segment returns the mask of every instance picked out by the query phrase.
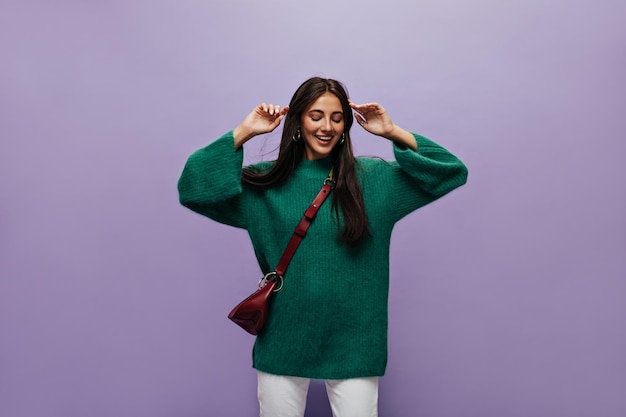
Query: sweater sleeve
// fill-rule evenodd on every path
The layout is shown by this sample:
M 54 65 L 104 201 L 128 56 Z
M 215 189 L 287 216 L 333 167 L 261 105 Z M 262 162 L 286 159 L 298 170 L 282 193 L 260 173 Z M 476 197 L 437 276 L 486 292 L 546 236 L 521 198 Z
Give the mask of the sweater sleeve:
M 443 196 L 466 182 L 468 173 L 467 167 L 455 156 L 444 148 L 432 141 L 420 135 L 413 134 L 417 141 L 418 147 L 417 151 L 394 144 L 394 153 L 399 169 L 395 179 L 396 217 L 398 220 L 413 211 Z
M 241 228 L 246 228 L 247 221 L 242 192 L 241 174 L 243 159 L 243 148 L 235 149 L 233 131 L 227 133 L 206 147 L 198 150 L 191 155 L 186 163 L 178 183 L 179 199 L 182 205 L 198 213 L 221 223 Z

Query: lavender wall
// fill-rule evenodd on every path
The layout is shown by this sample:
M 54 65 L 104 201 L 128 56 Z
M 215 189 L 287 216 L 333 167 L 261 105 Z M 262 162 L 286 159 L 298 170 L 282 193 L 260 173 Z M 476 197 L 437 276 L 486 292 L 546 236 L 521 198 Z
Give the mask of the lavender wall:
M 286 104 L 297 85 L 314 74 L 345 81 L 354 100 L 383 102 L 398 124 L 436 139 L 460 156 L 470 167 L 469 185 L 400 222 L 393 237 L 388 371 L 381 383 L 381 416 L 482 417 L 626 416 L 626 275 L 625 98 L 626 4 L 622 1 L 403 1 L 171 1 L 43 2 L 8 0 L 0 4 L 0 407 L 1 417 L 144 417 L 255 416 L 255 376 L 249 356 L 253 340 L 225 319 L 226 312 L 253 287 L 258 271 L 246 233 L 215 224 L 177 205 L 176 181 L 187 155 L 233 127 L 260 101 Z M 358 153 L 391 157 L 389 144 L 355 130 Z M 247 162 L 270 157 L 279 135 L 273 133 L 247 147 Z M 321 385 L 313 385 L 308 417 L 331 415 Z

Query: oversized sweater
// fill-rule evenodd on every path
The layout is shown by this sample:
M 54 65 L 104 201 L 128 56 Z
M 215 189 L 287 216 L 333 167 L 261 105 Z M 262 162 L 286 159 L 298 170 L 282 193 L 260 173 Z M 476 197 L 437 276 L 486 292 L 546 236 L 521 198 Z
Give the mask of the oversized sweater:
M 342 224 L 331 210 L 331 195 L 321 208 L 287 269 L 282 290 L 274 295 L 267 324 L 256 339 L 253 351 L 253 367 L 268 373 L 322 379 L 338 379 L 384 375 L 387 361 L 389 262 L 390 237 L 395 223 L 406 215 L 446 194 L 466 182 L 467 170 L 462 162 L 446 150 L 425 137 L 414 135 L 418 143 L 418 152 L 394 144 L 395 161 L 389 162 L 374 158 L 357 158 L 357 173 L 362 191 L 371 233 L 355 247 L 349 247 L 338 239 Z M 235 149 L 232 130 L 206 147 L 193 153 L 187 161 L 178 184 L 181 203 L 190 209 L 219 222 L 247 230 L 263 274 L 273 271 L 305 210 L 319 191 L 332 165 L 331 157 L 319 160 L 302 160 L 290 179 L 279 186 L 259 187 L 241 183 L 243 148 Z M 232 285 L 251 285 L 248 281 Z

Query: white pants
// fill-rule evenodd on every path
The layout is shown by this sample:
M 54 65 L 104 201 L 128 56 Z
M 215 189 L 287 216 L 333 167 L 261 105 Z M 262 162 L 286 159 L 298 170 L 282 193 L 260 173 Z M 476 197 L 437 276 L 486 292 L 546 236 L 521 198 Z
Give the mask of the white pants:
M 260 408 L 260 417 L 304 417 L 307 395 L 310 379 L 304 378 L 270 374 L 258 371 L 258 397 Z M 326 390 L 334 417 L 378 417 L 378 376 L 370 378 L 355 378 L 339 380 L 325 380 Z

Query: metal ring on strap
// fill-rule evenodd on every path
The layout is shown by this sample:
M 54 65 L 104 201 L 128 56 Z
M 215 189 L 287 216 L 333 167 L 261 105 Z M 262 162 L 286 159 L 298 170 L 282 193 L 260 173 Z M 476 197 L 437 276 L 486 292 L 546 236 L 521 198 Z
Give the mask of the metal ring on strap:
M 277 292 L 281 290 L 284 284 L 284 281 L 282 276 L 277 275 L 275 271 L 273 271 L 268 273 L 263 277 L 259 280 L 258 287 L 260 289 L 267 284 L 267 282 L 273 281 L 276 280 L 280 280 L 280 282 L 274 290 L 273 288 L 273 292 Z

